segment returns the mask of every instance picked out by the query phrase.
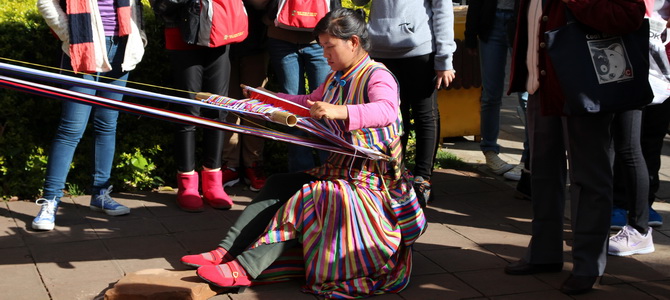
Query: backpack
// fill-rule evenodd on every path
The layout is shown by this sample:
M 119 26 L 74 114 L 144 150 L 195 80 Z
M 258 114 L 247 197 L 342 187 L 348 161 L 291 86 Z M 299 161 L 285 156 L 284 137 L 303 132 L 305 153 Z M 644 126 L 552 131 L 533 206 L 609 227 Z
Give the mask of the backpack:
M 278 9 L 275 21 L 275 26 L 286 29 L 300 31 L 312 31 L 320 19 L 324 17 L 330 10 L 331 2 L 330 0 L 278 0 Z
M 242 0 L 201 0 L 200 20 L 197 44 L 202 46 L 215 47 L 243 41 L 248 35 L 248 17 Z

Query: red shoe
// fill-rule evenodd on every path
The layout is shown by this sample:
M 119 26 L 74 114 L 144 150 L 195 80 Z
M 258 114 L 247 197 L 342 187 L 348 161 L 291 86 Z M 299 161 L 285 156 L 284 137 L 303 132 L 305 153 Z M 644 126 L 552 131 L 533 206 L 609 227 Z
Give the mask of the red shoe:
M 239 172 L 235 169 L 237 168 L 228 167 L 224 165 L 221 170 L 222 170 L 222 178 L 223 186 L 225 187 L 229 187 L 234 185 L 238 183 L 240 180 Z
M 242 292 L 247 287 L 251 285 L 252 278 L 248 276 L 244 268 L 236 259 L 227 263 L 213 266 L 203 266 L 198 268 L 196 273 L 201 278 L 211 284 L 219 287 L 230 288 L 241 288 L 238 292 Z
M 213 208 L 220 209 L 230 209 L 234 203 L 231 198 L 224 190 L 222 183 L 222 170 L 214 171 L 204 171 L 204 169 L 201 173 L 202 177 L 202 185 L 203 197 Z
M 203 202 L 198 189 L 198 182 L 199 180 L 197 171 L 192 174 L 188 174 L 178 173 L 177 176 L 178 187 L 177 202 L 178 205 L 182 210 L 190 212 L 200 212 L 204 210 Z
M 248 167 L 244 169 L 245 175 L 245 182 L 250 185 L 250 190 L 255 191 L 260 191 L 265 184 L 266 180 L 263 170 L 262 166 L 258 163 L 254 163 L 252 167 Z
M 228 262 L 234 260 L 234 259 L 223 247 L 219 247 L 214 250 L 207 252 L 194 255 L 187 255 L 182 257 L 181 261 L 183 264 L 197 268 L 202 266 L 213 265 L 217 265 Z

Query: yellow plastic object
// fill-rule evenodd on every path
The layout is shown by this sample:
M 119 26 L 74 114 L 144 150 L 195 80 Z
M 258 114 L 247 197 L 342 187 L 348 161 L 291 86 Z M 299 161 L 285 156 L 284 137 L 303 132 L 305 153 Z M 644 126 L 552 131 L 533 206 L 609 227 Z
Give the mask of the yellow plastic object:
M 467 54 L 463 43 L 467 10 L 467 6 L 454 6 L 454 12 L 455 16 L 454 25 L 454 33 L 458 48 L 454 56 L 454 66 L 457 78 L 450 89 L 446 90 L 439 90 L 437 98 L 440 115 L 440 135 L 441 139 L 450 137 L 469 136 L 474 136 L 475 140 L 479 142 L 480 136 L 480 118 L 481 76 L 477 59 L 472 57 Z
M 480 112 L 481 108 L 480 104 L 481 88 L 471 88 L 465 89 L 442 90 L 438 91 L 438 106 L 440 113 L 440 135 L 441 139 L 450 137 L 473 136 L 477 142 L 480 138 Z

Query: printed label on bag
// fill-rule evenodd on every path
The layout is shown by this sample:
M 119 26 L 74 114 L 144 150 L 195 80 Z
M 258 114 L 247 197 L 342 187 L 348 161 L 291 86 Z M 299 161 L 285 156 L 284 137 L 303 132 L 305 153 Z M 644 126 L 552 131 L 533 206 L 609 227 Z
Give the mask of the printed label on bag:
M 619 37 L 611 37 L 602 39 L 604 38 L 591 39 L 587 41 L 588 46 L 591 54 L 591 58 L 598 77 L 599 84 L 604 84 L 630 80 L 634 79 L 632 66 L 622 39 Z M 587 39 L 595 37 L 594 35 L 587 35 Z

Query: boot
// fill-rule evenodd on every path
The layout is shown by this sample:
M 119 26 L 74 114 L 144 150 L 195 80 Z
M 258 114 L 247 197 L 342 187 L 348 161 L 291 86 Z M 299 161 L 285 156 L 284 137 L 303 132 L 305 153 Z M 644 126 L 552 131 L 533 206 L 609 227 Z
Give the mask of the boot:
M 224 190 L 222 183 L 222 170 L 212 171 L 203 171 L 201 172 L 202 176 L 202 186 L 203 196 L 208 203 L 214 208 L 219 209 L 231 209 L 233 202 L 231 198 Z
M 199 177 L 197 171 L 192 174 L 177 173 L 177 178 L 178 186 L 177 203 L 182 210 L 190 212 L 199 212 L 204 210 L 203 202 L 198 190 L 199 182 Z

